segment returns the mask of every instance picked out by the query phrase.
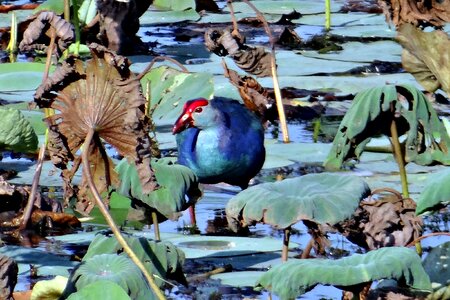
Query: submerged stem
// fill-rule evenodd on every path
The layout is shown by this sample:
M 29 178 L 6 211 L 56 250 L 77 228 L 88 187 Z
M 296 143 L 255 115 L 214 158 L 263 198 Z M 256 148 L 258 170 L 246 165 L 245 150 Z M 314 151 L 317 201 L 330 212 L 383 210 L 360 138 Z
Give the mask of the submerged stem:
M 103 202 L 93 180 L 90 168 L 89 157 L 89 146 L 93 139 L 95 132 L 93 128 L 89 129 L 89 130 L 85 140 L 84 147 L 82 153 L 82 157 L 83 171 L 86 177 L 87 181 L 95 200 L 97 206 L 107 222 L 120 245 L 121 245 L 130 258 L 137 266 L 141 270 L 148 282 L 151 288 L 159 300 L 166 299 L 162 292 L 156 284 L 152 275 L 148 271 L 128 244 L 122 235 L 119 228 L 115 223 L 106 206 Z

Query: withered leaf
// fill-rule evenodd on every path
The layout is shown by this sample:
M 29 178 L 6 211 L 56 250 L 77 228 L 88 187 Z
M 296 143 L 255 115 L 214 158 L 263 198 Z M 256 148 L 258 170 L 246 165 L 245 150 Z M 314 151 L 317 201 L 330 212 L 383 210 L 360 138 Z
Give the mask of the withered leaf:
M 31 17 L 35 19 L 29 24 L 23 35 L 23 38 L 19 45 L 19 49 L 22 51 L 29 51 L 35 49 L 44 50 L 47 48 L 47 44 L 42 42 L 37 43 L 38 41 L 42 41 L 43 36 L 51 37 L 51 30 L 53 30 L 57 39 L 58 53 L 62 53 L 75 38 L 74 26 L 55 13 L 50 11 L 43 11 Z
M 52 133 L 49 137 L 53 147 L 49 148 L 52 159 L 57 162 L 59 168 L 67 169 L 67 162 L 76 160 L 77 154 L 91 128 L 95 130 L 95 135 L 89 151 L 91 166 L 95 169 L 103 171 L 93 173 L 97 177 L 93 180 L 105 188 L 114 181 L 114 166 L 105 153 L 103 142 L 109 143 L 123 156 L 127 157 L 137 166 L 144 191 L 148 193 L 155 189 L 157 184 L 150 166 L 150 148 L 151 142 L 148 133 L 148 120 L 144 113 L 144 106 L 146 101 L 142 94 L 139 82 L 129 68 L 130 63 L 126 58 L 118 55 L 104 47 L 93 43 L 90 47 L 92 58 L 85 62 L 75 57 L 69 57 L 38 89 L 35 96 L 35 102 L 42 108 L 53 108 L 57 112 L 46 119 Z M 74 171 L 63 172 L 62 176 L 73 176 Z M 70 182 L 71 177 L 64 180 Z M 98 165 L 101 160 L 103 165 Z
M 407 23 L 413 24 L 414 26 L 418 26 L 424 24 L 438 27 L 443 26 L 448 22 L 450 22 L 450 6 L 448 1 L 434 0 L 418 0 L 414 1 L 406 0 L 392 0 L 388 1 L 378 1 L 382 8 L 387 19 L 397 26 Z
M 444 31 L 438 30 L 430 32 L 425 32 L 417 28 L 410 24 L 404 24 L 399 27 L 397 39 L 404 49 L 402 55 L 402 63 L 405 70 L 413 75 L 428 92 L 435 92 L 438 88 L 442 88 L 447 94 L 450 94 L 450 41 L 449 37 Z
M 222 30 L 210 29 L 205 32 L 205 45 L 208 50 L 220 56 L 224 56 L 228 55 L 233 59 L 237 66 L 248 73 L 261 77 L 271 76 L 271 60 L 270 53 L 265 51 L 264 47 L 251 47 L 244 44 L 244 38 L 241 36 L 235 36 L 228 30 Z

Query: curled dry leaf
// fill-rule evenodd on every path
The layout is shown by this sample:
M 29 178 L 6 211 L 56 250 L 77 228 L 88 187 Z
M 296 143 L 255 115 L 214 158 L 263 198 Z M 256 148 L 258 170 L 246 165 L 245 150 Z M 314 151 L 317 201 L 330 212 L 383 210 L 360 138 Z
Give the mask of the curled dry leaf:
M 9 300 L 14 300 L 14 297 L 12 295 L 17 282 L 18 271 L 18 266 L 15 260 L 5 255 L 0 255 L 0 272 L 1 276 L 0 287 L 0 299 Z
M 53 31 L 57 39 L 57 50 L 60 55 L 75 38 L 74 28 L 73 25 L 51 11 L 43 11 L 38 14 L 30 17 L 34 19 L 28 26 L 23 35 L 23 38 L 19 45 L 19 49 L 22 51 L 28 51 L 36 49 L 46 51 L 48 43 L 45 43 L 45 39 L 41 39 L 45 36 L 51 37 Z
M 74 57 L 70 57 L 36 90 L 35 101 L 41 108 L 52 108 L 56 110 L 56 114 L 45 119 L 49 126 L 50 155 L 57 166 L 63 170 L 62 175 L 66 184 L 65 189 L 66 193 L 74 193 L 70 183 L 79 165 L 80 161 L 76 153 L 82 145 L 89 131 L 95 128 L 95 134 L 89 150 L 91 167 L 95 182 L 101 193 L 117 179 L 114 169 L 114 164 L 106 154 L 103 141 L 115 147 L 120 154 L 136 164 L 144 192 L 148 193 L 154 190 L 157 185 L 150 164 L 150 138 L 148 134 L 148 120 L 144 113 L 144 106 L 146 101 L 142 94 L 139 81 L 129 69 L 130 64 L 127 58 L 120 56 L 100 45 L 92 44 L 91 49 L 92 59 L 85 62 Z M 79 195 L 87 195 L 87 183 L 84 175 Z M 71 170 L 68 165 L 69 161 L 75 161 Z
M 399 26 L 405 23 L 410 23 L 416 26 L 425 24 L 439 27 L 443 26 L 448 22 L 450 22 L 450 6 L 448 1 L 434 0 L 419 0 L 415 1 L 405 0 L 379 0 L 379 2 L 387 19 L 397 26 Z
M 257 80 L 250 76 L 240 76 L 236 71 L 225 68 L 225 75 L 230 81 L 238 90 L 241 97 L 246 107 L 257 114 L 260 118 L 261 116 L 263 122 L 271 119 L 268 116 L 268 110 L 274 105 L 275 101 L 269 95 L 268 91 L 257 82 Z
M 410 24 L 404 24 L 399 26 L 397 40 L 403 46 L 402 61 L 403 68 L 414 76 L 427 91 L 433 92 L 440 88 L 450 95 L 450 40 L 448 35 L 444 31 L 438 30 L 430 32 L 425 32 L 417 28 Z
M 420 236 L 422 231 L 422 219 L 415 215 L 416 204 L 411 198 L 402 198 L 400 194 L 377 193 L 381 197 L 377 200 L 370 199 L 361 201 L 352 218 L 336 224 L 335 228 L 345 236 L 352 242 L 366 249 L 371 250 L 389 246 L 405 246 Z
M 210 29 L 205 32 L 205 45 L 208 50 L 220 56 L 224 56 L 229 55 L 234 61 L 238 67 L 248 73 L 261 77 L 271 76 L 271 60 L 270 53 L 265 51 L 264 47 L 251 47 L 244 44 L 244 39 L 240 36 L 233 35 L 229 30 L 222 30 Z

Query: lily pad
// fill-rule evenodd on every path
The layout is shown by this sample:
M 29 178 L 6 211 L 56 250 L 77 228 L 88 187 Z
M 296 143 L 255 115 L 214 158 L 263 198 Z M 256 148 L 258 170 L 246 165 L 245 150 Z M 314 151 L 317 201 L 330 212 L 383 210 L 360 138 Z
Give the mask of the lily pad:
M 221 281 L 221 284 L 236 287 L 254 287 L 257 281 L 264 273 L 263 271 L 242 271 L 240 272 L 233 272 L 217 274 L 212 276 L 211 275 L 211 279 L 216 279 Z
M 450 169 L 444 169 L 443 171 L 437 172 L 429 176 L 425 187 L 419 197 L 417 201 L 416 214 L 419 215 L 429 212 L 435 211 L 449 204 L 450 202 L 450 185 L 448 184 L 450 181 Z
M 276 294 L 282 299 L 293 299 L 309 290 L 319 283 L 324 284 L 342 286 L 350 286 L 382 279 L 394 279 L 405 280 L 406 284 L 415 289 L 431 291 L 431 283 L 429 278 L 422 266 L 420 257 L 416 254 L 414 250 L 402 247 L 387 247 L 362 254 L 354 254 L 351 256 L 335 260 L 321 259 L 309 259 L 291 260 L 280 265 L 274 267 L 262 276 L 257 284 L 260 289 L 264 288 L 268 289 Z
M 326 223 L 334 224 L 351 216 L 357 207 L 360 201 L 370 193 L 367 183 L 359 177 L 353 176 L 345 176 L 328 173 L 311 174 L 272 183 L 264 183 L 249 188 L 230 199 L 226 207 L 227 218 L 230 225 L 236 227 L 240 224 L 246 226 L 259 222 L 269 224 L 279 228 L 286 228 L 302 220 L 306 220 L 321 224 Z
M 13 109 L 6 109 L 0 108 L 0 120 L 2 120 L 2 125 L 0 129 L 0 151 L 5 150 L 10 150 L 10 151 L 27 153 L 36 151 L 38 146 L 38 139 L 34 130 L 19 110 Z

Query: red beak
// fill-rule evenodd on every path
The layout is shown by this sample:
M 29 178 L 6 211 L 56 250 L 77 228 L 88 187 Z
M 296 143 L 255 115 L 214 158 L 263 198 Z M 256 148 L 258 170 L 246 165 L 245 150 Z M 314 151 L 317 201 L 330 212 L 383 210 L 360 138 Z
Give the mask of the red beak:
M 192 125 L 193 120 L 189 112 L 185 112 L 177 119 L 173 127 L 172 132 L 174 134 L 180 133 L 181 132 L 187 128 L 193 125 L 193 123 Z

